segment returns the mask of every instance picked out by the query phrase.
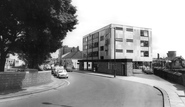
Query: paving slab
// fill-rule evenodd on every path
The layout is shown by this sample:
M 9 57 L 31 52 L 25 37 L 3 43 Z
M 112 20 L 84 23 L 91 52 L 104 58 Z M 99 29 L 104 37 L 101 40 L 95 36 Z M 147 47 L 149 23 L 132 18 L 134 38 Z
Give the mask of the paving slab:
M 27 95 L 34 94 L 47 91 L 58 88 L 68 83 L 67 82 L 66 80 L 56 79 L 53 77 L 52 76 L 52 81 L 49 83 L 37 86 L 27 87 L 24 88 L 19 90 L 10 90 L 2 92 L 0 92 L 0 100 L 2 99 L 6 99 L 10 98 L 23 96 Z

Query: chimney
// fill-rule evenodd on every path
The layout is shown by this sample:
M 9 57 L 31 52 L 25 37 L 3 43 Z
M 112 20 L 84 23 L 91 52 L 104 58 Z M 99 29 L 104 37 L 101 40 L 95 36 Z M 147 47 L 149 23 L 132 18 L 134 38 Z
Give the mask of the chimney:
M 77 46 L 77 51 L 79 51 L 79 46 Z
M 157 55 L 157 59 L 161 58 L 160 57 L 159 52 Z
M 72 47 L 71 52 L 74 52 L 75 51 L 75 47 Z
M 167 56 L 171 58 L 177 57 L 176 56 L 176 51 L 168 51 Z

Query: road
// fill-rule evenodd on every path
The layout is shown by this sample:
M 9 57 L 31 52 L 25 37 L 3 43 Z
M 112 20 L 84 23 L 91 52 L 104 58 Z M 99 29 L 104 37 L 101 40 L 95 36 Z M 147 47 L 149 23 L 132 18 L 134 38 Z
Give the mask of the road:
M 160 92 L 156 89 L 152 87 L 147 85 L 141 84 L 135 82 L 125 81 L 108 76 L 101 76 L 85 73 L 74 72 L 70 72 L 69 74 L 69 78 L 67 79 L 68 83 L 68 84 L 62 87 L 45 92 L 30 95 L 22 97 L 14 98 L 3 101 L 0 101 L 0 107 L 162 107 L 162 96 Z M 64 80 L 59 80 L 62 81 Z

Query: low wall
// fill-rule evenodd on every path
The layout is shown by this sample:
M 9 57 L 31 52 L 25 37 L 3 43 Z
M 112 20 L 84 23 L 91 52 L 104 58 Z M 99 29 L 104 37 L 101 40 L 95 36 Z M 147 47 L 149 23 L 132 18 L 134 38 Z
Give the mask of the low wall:
M 1 91 L 12 89 L 23 89 L 21 88 L 27 87 L 39 85 L 51 82 L 51 72 L 49 71 L 34 71 L 32 69 L 30 73 L 30 71 L 22 72 L 1 72 L 0 75 L 0 91 Z
M 174 71 L 165 70 L 156 68 L 155 67 L 153 71 L 154 73 L 154 74 L 162 78 L 172 82 L 177 83 L 181 85 L 184 85 L 185 87 L 185 83 L 183 82 L 185 79 L 185 78 L 182 77 L 184 77 L 182 73 L 178 72 L 172 72 Z

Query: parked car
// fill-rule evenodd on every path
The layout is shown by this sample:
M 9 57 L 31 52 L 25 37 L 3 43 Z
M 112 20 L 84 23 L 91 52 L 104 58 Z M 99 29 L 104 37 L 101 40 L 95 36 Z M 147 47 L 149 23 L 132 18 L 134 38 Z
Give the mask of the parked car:
M 68 74 L 66 70 L 65 70 L 63 66 L 60 66 L 59 65 L 55 66 L 52 70 L 52 74 L 57 77 L 60 78 L 68 78 Z
M 60 68 L 56 69 L 56 76 L 59 78 L 68 78 L 68 74 L 66 70 L 63 68 Z
M 57 65 L 52 68 L 52 72 L 51 73 L 55 76 L 57 76 L 57 71 L 58 73 L 59 69 L 64 69 L 64 67 L 62 66 Z
M 69 66 L 65 67 L 66 71 L 69 72 L 73 72 L 73 68 L 74 69 L 72 66 Z
M 153 70 L 149 67 L 143 67 L 142 70 L 144 73 L 149 74 L 153 74 Z

